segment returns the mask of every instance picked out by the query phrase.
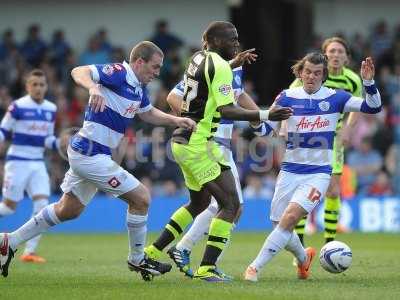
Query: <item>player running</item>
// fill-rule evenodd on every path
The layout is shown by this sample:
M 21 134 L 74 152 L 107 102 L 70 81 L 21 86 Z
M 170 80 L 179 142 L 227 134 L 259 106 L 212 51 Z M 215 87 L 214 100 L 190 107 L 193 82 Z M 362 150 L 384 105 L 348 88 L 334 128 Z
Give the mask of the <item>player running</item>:
M 357 118 L 357 113 L 350 111 L 346 123 L 343 127 L 343 113 L 341 116 L 337 125 L 333 148 L 332 175 L 329 187 L 326 193 L 324 204 L 324 232 L 325 242 L 327 243 L 335 239 L 338 225 L 339 214 L 341 205 L 340 192 L 340 178 L 343 171 L 344 159 L 344 144 L 349 142 L 348 129 L 355 125 Z M 339 37 L 333 37 L 325 40 L 322 45 L 322 52 L 328 57 L 328 76 L 326 80 L 323 84 L 326 87 L 334 89 L 342 89 L 350 93 L 354 96 L 358 97 L 362 97 L 362 85 L 360 77 L 350 69 L 345 66 L 349 63 L 350 50 L 345 40 Z M 295 229 L 303 245 L 304 245 L 304 235 L 307 216 L 299 221 Z M 289 88 L 297 87 L 302 85 L 300 80 L 296 79 Z
M 145 256 L 143 251 L 147 232 L 147 216 L 150 199 L 149 191 L 132 175 L 121 167 L 111 159 L 112 150 L 118 146 L 126 130 L 136 113 L 145 121 L 153 124 L 162 125 L 170 124 L 191 132 L 196 126 L 195 122 L 187 118 L 176 117 L 166 114 L 151 106 L 147 94 L 146 85 L 159 75 L 163 60 L 163 53 L 155 44 L 146 41 L 138 43 L 131 51 L 129 62 L 100 65 L 81 66 L 73 69 L 71 74 L 76 83 L 89 90 L 90 97 L 83 126 L 77 134 L 71 138 L 68 150 L 68 157 L 70 168 L 66 174 L 61 187 L 64 193 L 59 201 L 45 207 L 34 217 L 14 232 L 0 234 L 0 263 L 1 273 L 5 278 L 8 274 L 9 265 L 18 245 L 46 231 L 51 227 L 65 221 L 77 218 L 95 195 L 98 189 L 111 194 L 128 203 L 126 219 L 130 249 L 127 262 L 130 270 L 140 272 L 144 280 L 151 280 L 153 276 L 162 274 L 170 271 L 172 265 L 162 263 Z
M 18 203 L 23 199 L 25 190 L 33 201 L 33 217 L 49 204 L 50 187 L 49 176 L 43 159 L 45 149 L 58 150 L 60 142 L 54 135 L 55 118 L 57 106 L 44 98 L 48 87 L 45 73 L 39 69 L 34 69 L 26 77 L 26 90 L 28 94 L 21 98 L 12 102 L 0 125 L 0 143 L 11 138 L 11 144 L 7 152 L 6 158 L 4 179 L 2 191 L 3 200 L 0 204 L 0 218 L 13 214 L 16 210 Z M 19 258 L 24 262 L 43 263 L 47 261 L 35 253 L 42 235 L 39 235 L 27 241 L 23 254 Z
M 177 245 L 170 248 L 167 252 L 182 272 L 189 277 L 193 277 L 193 272 L 190 265 L 190 254 L 195 244 L 208 234 L 209 226 L 212 219 L 217 213 L 219 209 L 217 201 L 213 197 L 209 206 L 203 212 L 196 216 L 191 227 L 177 244 Z M 236 187 L 240 203 L 240 207 L 234 222 L 236 225 L 242 211 L 243 199 L 239 176 L 236 165 L 233 159 L 233 155 L 231 149 L 231 143 L 234 120 L 221 119 L 217 130 L 214 136 L 214 139 L 229 162 L 230 167 L 235 180 Z M 237 54 L 234 60 L 230 61 L 230 66 L 241 65 L 232 69 L 233 77 L 232 86 L 235 100 L 239 106 L 248 109 L 258 109 L 258 107 L 247 93 L 244 91 L 242 83 L 243 70 L 242 65 L 246 62 L 250 63 L 255 61 L 257 56 L 252 52 L 256 49 L 250 49 Z M 168 95 L 167 100 L 172 110 L 179 115 L 184 95 L 184 82 L 182 79 Z M 267 124 L 257 122 L 252 124 L 255 134 L 260 135 L 273 130 Z M 221 275 L 226 276 L 220 269 L 216 269 Z M 221 261 L 222 254 L 217 258 L 217 262 Z
M 194 278 L 212 282 L 230 281 L 228 277 L 221 274 L 216 270 L 216 261 L 230 237 L 232 227 L 240 206 L 235 180 L 228 162 L 225 158 L 214 138 L 215 133 L 218 129 L 221 118 L 227 119 L 253 121 L 278 120 L 287 119 L 291 114 L 291 108 L 280 108 L 276 107 L 270 110 L 247 110 L 233 105 L 234 99 L 232 84 L 233 79 L 232 70 L 227 61 L 233 58 L 239 46 L 237 30 L 232 23 L 217 21 L 210 23 L 203 35 L 207 48 L 194 54 L 185 72 L 184 79 L 185 84 L 181 115 L 191 118 L 197 123 L 197 129 L 194 133 L 181 128 L 174 131 L 172 139 L 172 152 L 183 173 L 186 185 L 190 194 L 190 202 L 176 211 L 157 240 L 144 251 L 152 258 L 159 257 L 163 249 L 180 235 L 196 216 L 209 206 L 211 195 L 216 199 L 219 207 L 218 213 L 211 221 L 206 248 L 200 266 L 194 274 Z
M 323 81 L 328 77 L 328 61 L 322 53 L 310 53 L 292 67 L 294 73 L 302 82 L 302 86 L 282 91 L 275 101 L 277 105 L 293 108 L 294 114 L 287 121 L 288 142 L 271 205 L 271 218 L 274 228 L 266 240 L 256 259 L 249 265 L 244 275 L 245 280 L 258 281 L 258 271 L 283 249 L 290 251 L 296 258 L 298 262 L 298 277 L 303 280 L 309 277 L 311 263 L 315 255 L 315 249 L 311 248 L 304 249 L 294 229 L 299 220 L 312 211 L 324 195 L 329 185 L 332 171 L 332 160 L 334 139 L 337 124 L 343 112 L 353 111 L 374 114 L 381 110 L 381 98 L 373 80 L 375 71 L 371 57 L 362 62 L 361 74 L 366 92 L 366 100 L 356 97 L 345 91 L 332 89 L 322 86 Z

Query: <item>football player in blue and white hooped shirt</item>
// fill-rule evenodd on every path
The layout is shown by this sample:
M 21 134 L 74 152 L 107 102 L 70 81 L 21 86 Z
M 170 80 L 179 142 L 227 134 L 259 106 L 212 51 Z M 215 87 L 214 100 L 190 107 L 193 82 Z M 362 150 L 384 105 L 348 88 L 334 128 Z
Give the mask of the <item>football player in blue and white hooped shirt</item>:
M 371 58 L 367 58 L 361 64 L 361 75 L 366 93 L 366 100 L 353 96 L 349 93 L 342 90 L 336 90 L 321 86 L 328 74 L 327 59 L 322 53 L 310 53 L 292 67 L 295 74 L 303 82 L 301 87 L 285 90 L 277 97 L 275 104 L 280 106 L 293 108 L 293 114 L 286 122 L 287 126 L 288 138 L 286 150 L 277 181 L 274 195 L 271 205 L 271 219 L 275 227 L 265 242 L 257 257 L 246 270 L 245 280 L 257 281 L 257 272 L 279 252 L 283 249 L 290 251 L 298 260 L 298 276 L 301 280 L 309 277 L 311 261 L 315 255 L 315 249 L 311 248 L 304 249 L 297 235 L 293 230 L 299 220 L 312 211 L 323 197 L 329 185 L 332 169 L 333 142 L 337 123 L 342 112 L 361 112 L 371 114 L 375 114 L 381 111 L 381 99 L 373 79 L 375 72 L 374 65 Z
M 83 66 L 74 68 L 71 74 L 76 83 L 89 90 L 90 97 L 83 126 L 77 134 L 71 138 L 68 154 L 70 169 L 66 174 L 61 187 L 64 193 L 59 201 L 46 207 L 37 215 L 17 230 L 9 234 L 0 233 L 0 266 L 4 277 L 8 274 L 8 265 L 13 254 L 19 244 L 47 230 L 51 227 L 64 221 L 78 217 L 99 189 L 113 195 L 128 203 L 128 208 L 126 218 L 130 249 L 128 257 L 128 267 L 133 271 L 140 272 L 144 280 L 151 280 L 154 275 L 160 275 L 170 271 L 171 265 L 152 260 L 144 256 L 144 248 L 147 231 L 147 214 L 150 201 L 149 191 L 133 175 L 129 173 L 112 160 L 111 153 L 119 144 L 124 135 L 126 129 L 137 112 L 143 121 L 158 125 L 167 125 L 182 127 L 188 130 L 194 130 L 196 126 L 195 122 L 187 118 L 181 118 L 166 114 L 151 106 L 147 94 L 146 85 L 159 75 L 163 60 L 163 53 L 155 44 L 145 41 L 138 44 L 133 48 L 130 57 L 129 63 Z
M 190 266 L 190 253 L 195 244 L 203 238 L 208 232 L 209 226 L 212 219 L 217 213 L 219 209 L 217 201 L 212 197 L 210 205 L 201 213 L 197 215 L 191 227 L 174 248 L 174 255 L 169 251 L 169 255 L 181 256 L 183 260 L 174 259 L 181 271 L 188 276 L 193 276 L 193 272 Z M 222 151 L 229 162 L 231 170 L 235 180 L 237 192 L 239 196 L 239 201 L 243 206 L 243 199 L 239 175 L 236 167 L 231 150 L 231 143 L 234 120 L 221 119 L 217 130 L 214 136 L 214 140 L 219 144 Z M 242 65 L 232 69 L 233 75 L 232 88 L 233 88 L 235 99 L 238 105 L 246 109 L 255 110 L 259 109 L 250 96 L 244 91 L 242 83 L 243 71 Z M 168 103 L 176 115 L 180 113 L 184 92 L 184 81 L 182 80 L 172 89 L 167 98 Z M 246 61 L 251 62 L 255 61 L 257 55 L 252 52 L 256 49 L 249 49 L 238 54 L 231 64 L 242 64 Z M 264 135 L 269 126 L 264 123 L 259 124 L 255 124 L 255 133 L 259 135 Z M 235 224 L 240 216 L 242 207 L 241 207 L 236 217 Z M 222 258 L 220 254 L 218 261 Z
M 11 143 L 6 156 L 4 179 L 2 190 L 3 200 L 0 204 L 0 218 L 14 213 L 18 203 L 23 199 L 25 190 L 33 202 L 33 216 L 47 206 L 50 193 L 50 187 L 49 178 L 43 158 L 45 148 L 57 150 L 59 143 L 54 134 L 54 125 L 57 106 L 44 98 L 47 91 L 47 82 L 43 70 L 35 69 L 28 74 L 26 84 L 27 95 L 12 102 L 0 125 L 0 142 L 10 138 Z M 20 259 L 25 262 L 31 262 L 42 263 L 46 261 L 35 253 L 40 239 L 40 235 L 27 242 L 24 252 Z

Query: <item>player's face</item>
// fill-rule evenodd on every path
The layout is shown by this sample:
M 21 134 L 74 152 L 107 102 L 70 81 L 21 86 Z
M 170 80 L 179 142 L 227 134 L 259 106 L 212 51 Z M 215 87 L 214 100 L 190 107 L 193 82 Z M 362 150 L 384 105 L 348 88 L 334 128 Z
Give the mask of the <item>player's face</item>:
M 232 27 L 234 28 L 227 28 L 224 36 L 221 40 L 220 54 L 224 59 L 229 60 L 233 59 L 236 55 L 238 53 L 240 44 L 239 45 L 238 34 L 236 28 Z
M 345 47 L 340 43 L 336 42 L 332 42 L 327 46 L 325 55 L 327 55 L 328 59 L 328 65 L 329 69 L 332 69 L 341 70 L 346 63 L 347 63 L 348 59 Z
M 39 102 L 43 101 L 44 98 L 47 91 L 47 85 L 46 78 L 43 76 L 31 76 L 27 81 L 26 85 L 26 89 L 31 98 Z
M 314 93 L 319 90 L 322 84 L 324 73 L 323 64 L 313 64 L 307 61 L 306 61 L 304 65 L 303 69 L 300 74 L 300 77 L 302 81 L 304 89 L 307 93 Z
M 162 67 L 163 61 L 163 57 L 158 54 L 154 54 L 151 59 L 147 62 L 146 62 L 140 58 L 138 59 L 141 60 L 140 65 L 138 69 L 138 74 L 136 74 L 140 82 L 144 84 L 147 84 L 157 77 L 159 76 L 161 67 Z

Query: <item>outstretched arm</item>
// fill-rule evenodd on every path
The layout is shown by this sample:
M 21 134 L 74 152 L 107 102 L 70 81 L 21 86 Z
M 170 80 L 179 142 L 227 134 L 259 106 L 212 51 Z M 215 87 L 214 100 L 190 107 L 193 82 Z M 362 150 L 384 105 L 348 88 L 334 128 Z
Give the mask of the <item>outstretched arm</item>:
M 239 107 L 235 107 L 232 103 L 227 105 L 221 106 L 218 108 L 221 114 L 222 118 L 234 120 L 251 121 L 265 121 L 269 120 L 274 121 L 278 121 L 287 119 L 291 116 L 293 112 L 291 108 L 275 106 L 270 108 L 269 110 L 250 110 Z
M 344 112 L 355 112 L 359 111 L 370 114 L 375 114 L 381 111 L 382 106 L 381 99 L 379 92 L 376 87 L 373 79 L 375 72 L 375 68 L 373 63 L 372 58 L 368 57 L 365 61 L 362 62 L 361 71 L 361 75 L 366 92 L 366 99 L 364 100 L 358 97 L 350 97 L 348 101 L 345 104 L 344 108 Z
M 166 125 L 175 126 L 187 129 L 188 130 L 195 131 L 196 129 L 196 123 L 192 120 L 188 118 L 177 117 L 169 114 L 167 114 L 156 108 L 152 107 L 151 109 L 145 112 L 138 114 L 141 119 L 146 122 L 156 125 Z

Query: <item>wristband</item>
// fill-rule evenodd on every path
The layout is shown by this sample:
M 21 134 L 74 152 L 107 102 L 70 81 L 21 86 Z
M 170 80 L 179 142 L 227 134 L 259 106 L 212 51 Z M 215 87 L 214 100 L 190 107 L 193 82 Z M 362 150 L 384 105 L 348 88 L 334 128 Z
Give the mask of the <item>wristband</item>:
M 269 110 L 260 110 L 259 113 L 259 117 L 261 121 L 267 121 L 269 116 Z

